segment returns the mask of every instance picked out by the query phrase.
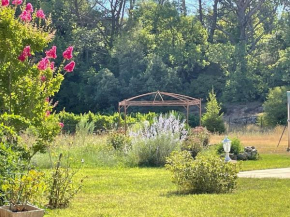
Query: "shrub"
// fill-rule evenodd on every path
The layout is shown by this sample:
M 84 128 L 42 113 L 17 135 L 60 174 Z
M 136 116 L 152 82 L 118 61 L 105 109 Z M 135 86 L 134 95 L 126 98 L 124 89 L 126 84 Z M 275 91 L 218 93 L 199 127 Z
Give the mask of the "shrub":
M 238 171 L 235 164 L 226 163 L 221 159 L 217 156 L 213 155 L 198 155 L 194 161 L 191 155 L 188 151 L 176 152 L 175 150 L 167 159 L 166 168 L 172 172 L 172 179 L 173 183 L 177 184 L 179 190 L 183 191 L 187 191 L 195 193 L 224 193 L 232 191 L 236 186 L 237 175 Z
M 182 150 L 186 150 L 190 152 L 193 158 L 201 151 L 208 146 L 209 139 L 209 135 L 210 135 L 206 128 L 201 127 L 197 127 L 192 130 L 192 131 L 188 136 L 184 142 L 182 144 L 181 148 Z
M 124 134 L 122 133 L 115 132 L 111 132 L 108 137 L 107 139 L 107 143 L 112 146 L 115 150 L 122 150 L 126 152 L 129 150 L 130 150 L 131 145 L 130 142 L 130 138 Z
M 189 116 L 189 120 L 187 121 L 189 121 L 188 125 L 191 127 L 196 127 L 200 125 L 200 120 L 199 116 L 190 114 Z
M 209 99 L 207 99 L 206 109 L 206 113 L 203 115 L 202 120 L 202 125 L 207 128 L 210 132 L 216 132 L 221 133 L 225 132 L 225 126 L 223 120 L 223 114 L 220 114 L 221 108 L 220 104 L 217 101 L 216 96 L 213 90 L 209 93 Z
M 230 153 L 232 153 L 236 155 L 240 154 L 239 153 L 244 151 L 244 149 L 239 139 L 238 138 L 234 138 L 230 140 L 232 141 L 231 144 L 231 148 Z M 218 154 L 220 154 L 224 153 L 223 144 L 224 143 L 219 143 L 221 144 L 218 144 L 217 150 Z
M 39 202 L 44 192 L 46 187 L 44 179 L 44 173 L 33 170 L 29 170 L 26 174 L 17 173 L 13 178 L 6 179 L 3 184 L 2 188 L 6 193 L 6 198 L 10 205 L 10 209 L 14 212 L 26 211 L 24 206 L 30 203 L 34 204 Z
M 54 169 L 51 174 L 51 175 L 47 180 L 48 190 L 47 188 L 48 194 L 48 201 L 49 199 L 48 207 L 53 209 L 56 208 L 63 208 L 68 207 L 72 199 L 79 191 L 82 187 L 82 183 L 83 179 L 79 184 L 75 182 L 75 175 L 77 174 L 78 170 L 74 170 L 71 168 L 69 160 L 67 160 L 67 164 L 66 165 L 62 165 L 61 163 L 62 159 L 62 154 L 60 154 L 59 157 L 58 161 Z
M 131 158 L 135 160 L 138 165 L 155 166 L 163 166 L 166 161 L 166 157 L 168 157 L 172 151 L 180 149 L 181 142 L 186 138 L 187 132 L 185 129 L 185 124 L 173 115 L 171 113 L 167 118 L 161 115 L 157 118 L 154 118 L 154 122 L 151 126 L 148 122 L 144 122 L 142 127 L 136 132 L 130 130 L 129 134 L 132 140 L 132 149 L 130 152 L 131 155 L 135 155 Z
M 264 123 L 265 125 L 274 126 L 280 124 L 286 125 L 287 121 L 287 97 L 286 93 L 289 88 L 287 87 L 276 87 L 274 88 L 269 90 L 266 101 L 264 102 L 263 106 L 265 114 L 264 115 Z
M 56 115 L 59 117 L 60 122 L 64 123 L 63 131 L 70 133 L 74 133 L 76 130 L 76 126 L 79 122 L 81 118 L 81 116 L 73 114 L 74 113 L 64 112 L 66 111 L 62 111 Z

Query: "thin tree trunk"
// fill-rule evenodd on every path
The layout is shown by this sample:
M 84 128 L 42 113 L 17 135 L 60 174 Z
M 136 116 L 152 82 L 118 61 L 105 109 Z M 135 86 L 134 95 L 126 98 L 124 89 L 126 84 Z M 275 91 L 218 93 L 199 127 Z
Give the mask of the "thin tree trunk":
M 209 37 L 209 42 L 213 43 L 213 39 L 217 24 L 217 14 L 218 16 L 217 12 L 218 14 L 217 8 L 219 0 L 214 0 L 213 11 L 212 20 Z
M 202 25 L 204 25 L 203 18 L 203 11 L 202 4 L 202 0 L 199 0 L 199 19 Z
M 186 0 L 182 0 L 182 12 L 185 17 L 187 13 L 186 12 Z

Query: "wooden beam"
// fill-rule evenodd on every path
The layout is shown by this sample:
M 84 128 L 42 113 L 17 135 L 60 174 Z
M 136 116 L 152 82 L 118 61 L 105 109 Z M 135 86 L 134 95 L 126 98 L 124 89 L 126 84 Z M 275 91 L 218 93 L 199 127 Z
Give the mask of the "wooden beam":
M 287 151 L 290 152 L 290 91 L 287 91 L 287 98 L 288 104 L 287 102 L 288 114 L 288 120 L 287 118 L 288 126 L 288 146 Z

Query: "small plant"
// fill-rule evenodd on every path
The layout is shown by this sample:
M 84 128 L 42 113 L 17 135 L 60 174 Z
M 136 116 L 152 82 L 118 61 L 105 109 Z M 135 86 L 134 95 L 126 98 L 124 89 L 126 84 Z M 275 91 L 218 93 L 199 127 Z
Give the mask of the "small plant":
M 240 154 L 239 153 L 244 151 L 244 149 L 239 139 L 238 138 L 234 138 L 230 140 L 232 141 L 231 144 L 231 148 L 230 153 L 232 153 L 236 155 Z M 218 143 L 217 152 L 219 154 L 225 153 L 224 152 L 223 145 L 221 142 L 219 145 Z
M 130 138 L 122 133 L 115 132 L 111 132 L 108 137 L 107 142 L 110 145 L 116 150 L 122 150 L 126 152 L 126 151 L 130 150 L 131 146 Z
M 76 132 L 77 138 L 79 138 L 82 145 L 83 146 L 85 145 L 86 137 L 93 134 L 94 128 L 94 123 L 92 122 L 88 122 L 88 121 L 87 117 L 83 116 L 82 115 L 79 122 L 76 126 Z
M 209 94 L 209 99 L 207 99 L 206 109 L 206 113 L 203 115 L 202 120 L 202 125 L 207 128 L 210 132 L 214 132 L 221 133 L 225 132 L 225 126 L 223 120 L 223 113 L 220 114 L 221 109 L 221 105 L 218 102 L 216 98 L 216 93 L 215 95 L 214 90 L 212 90 Z
M 155 118 L 151 126 L 149 122 L 143 122 L 143 126 L 138 129 L 137 133 L 131 130 L 129 134 L 132 140 L 132 148 L 129 154 L 133 155 L 132 159 L 136 159 L 138 165 L 153 166 L 163 166 L 166 161 L 166 157 L 168 157 L 172 151 L 176 150 L 180 150 L 181 143 L 183 142 L 186 137 L 187 133 L 184 122 L 180 122 L 180 120 L 173 115 L 171 113 L 167 118 L 161 115 L 157 118 Z
M 79 184 L 76 184 L 74 179 L 76 174 L 79 170 L 72 170 L 70 167 L 69 161 L 65 167 L 61 165 L 62 158 L 63 154 L 59 154 L 59 158 L 55 168 L 52 172 L 52 174 L 49 178 L 47 182 L 48 182 L 48 201 L 49 199 L 48 207 L 52 209 L 59 208 L 63 208 L 68 207 L 70 203 L 74 196 L 78 193 L 82 186 L 83 185 Z M 82 183 L 83 179 L 81 182 Z
M 3 191 L 6 192 L 6 198 L 10 206 L 10 210 L 14 212 L 18 212 L 27 211 L 25 208 L 28 203 L 38 203 L 44 191 L 46 187 L 44 179 L 45 174 L 43 172 L 39 172 L 35 170 L 31 170 L 24 174 L 14 174 L 14 178 L 10 178 L 5 180 L 2 186 Z
M 182 143 L 181 150 L 186 150 L 190 152 L 193 158 L 196 157 L 197 154 L 204 149 L 208 147 L 210 133 L 208 132 L 206 128 L 201 127 L 197 127 L 193 129 L 184 142 Z
M 177 184 L 180 191 L 190 192 L 195 193 L 224 193 L 232 191 L 236 186 L 237 175 L 238 171 L 235 165 L 230 163 L 226 163 L 216 155 L 198 155 L 195 160 L 191 156 L 191 154 L 187 151 L 178 152 L 174 151 L 167 159 L 166 167 L 172 174 L 172 179 L 173 183 Z

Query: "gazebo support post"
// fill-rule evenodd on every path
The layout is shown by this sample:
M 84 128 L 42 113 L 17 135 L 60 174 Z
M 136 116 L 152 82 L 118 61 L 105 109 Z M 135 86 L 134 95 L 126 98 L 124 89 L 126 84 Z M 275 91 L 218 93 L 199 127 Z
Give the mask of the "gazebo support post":
M 187 120 L 186 121 L 188 122 L 186 122 L 189 126 L 189 106 L 188 104 L 186 109 L 187 111 Z
M 117 130 L 118 128 L 118 131 L 121 123 L 121 107 L 119 104 L 118 109 L 119 117 Z
M 200 121 L 200 127 L 201 125 L 201 99 L 200 97 L 199 108 L 200 112 L 199 110 Z
M 288 124 L 288 146 L 287 151 L 290 152 L 290 91 L 287 91 L 287 100 L 288 104 L 287 102 L 288 116 L 287 122 Z
M 124 108 L 124 112 L 125 116 L 124 117 L 125 131 L 125 136 L 127 132 L 127 124 L 126 119 L 127 111 L 127 107 L 125 104 Z

